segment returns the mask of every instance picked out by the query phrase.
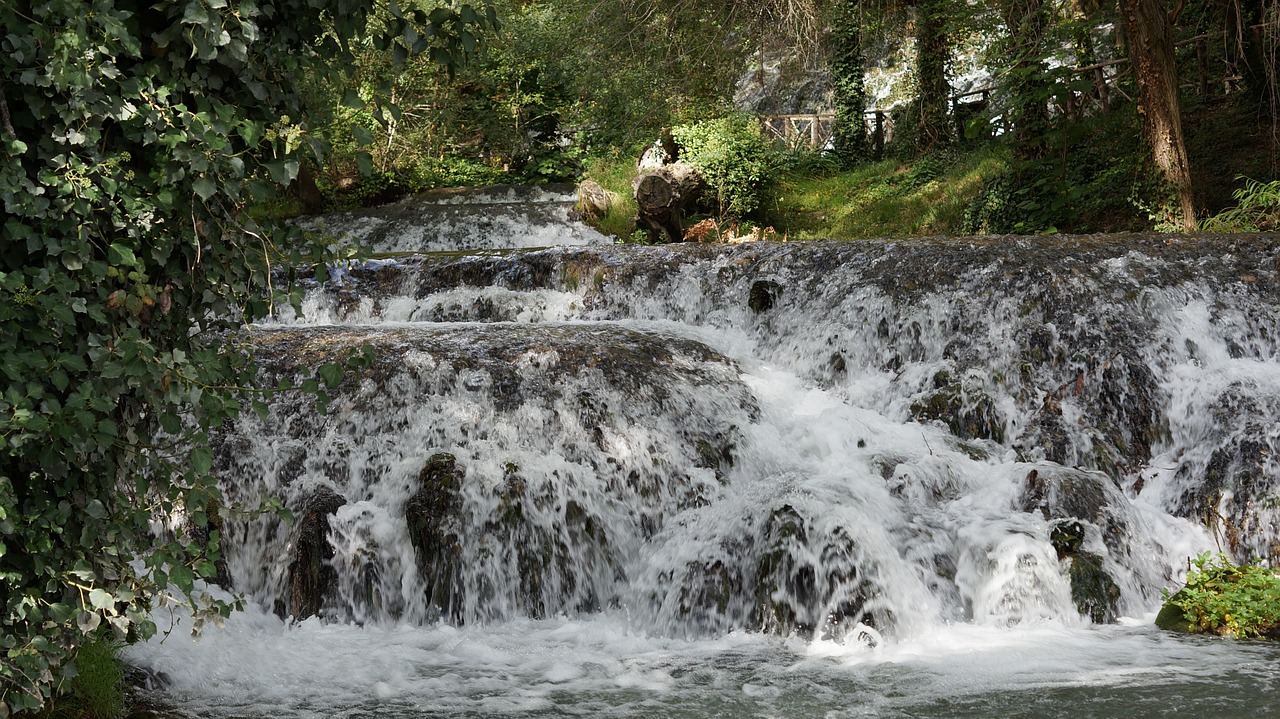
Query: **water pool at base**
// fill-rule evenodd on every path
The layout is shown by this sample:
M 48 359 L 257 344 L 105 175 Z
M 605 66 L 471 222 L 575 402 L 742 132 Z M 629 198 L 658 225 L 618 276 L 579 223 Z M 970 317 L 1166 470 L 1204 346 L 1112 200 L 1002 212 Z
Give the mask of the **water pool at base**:
M 1106 627 L 1066 627 L 1050 623 L 1013 629 L 962 625 L 941 627 L 927 635 L 873 648 L 744 634 L 691 641 L 643 636 L 629 629 L 625 616 L 605 615 L 579 620 L 518 621 L 481 630 L 441 626 L 373 629 L 305 622 L 292 627 L 251 610 L 194 642 L 182 632 L 131 650 L 131 658 L 165 676 L 171 683 L 162 696 L 193 716 L 215 718 L 315 717 L 386 718 L 435 717 L 767 718 L 940 717 L 986 719 L 991 717 L 1133 719 L 1164 717 L 1269 717 L 1280 696 L 1280 645 L 1168 634 L 1137 620 Z

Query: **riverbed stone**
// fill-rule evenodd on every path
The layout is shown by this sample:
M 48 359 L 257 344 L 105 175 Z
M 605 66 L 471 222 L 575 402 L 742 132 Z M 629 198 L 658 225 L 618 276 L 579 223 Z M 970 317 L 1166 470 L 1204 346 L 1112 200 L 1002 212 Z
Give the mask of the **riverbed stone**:
M 1020 505 L 1022 511 L 1037 512 L 1052 523 L 1050 540 L 1060 560 L 1065 563 L 1073 601 L 1081 614 L 1095 623 L 1112 623 L 1116 621 L 1121 593 L 1118 585 L 1106 570 L 1104 557 L 1087 549 L 1087 541 L 1090 531 L 1096 531 L 1108 551 L 1123 552 L 1129 530 L 1123 515 L 1115 506 L 1125 501 L 1109 477 L 1101 473 L 1042 464 L 1028 473 Z

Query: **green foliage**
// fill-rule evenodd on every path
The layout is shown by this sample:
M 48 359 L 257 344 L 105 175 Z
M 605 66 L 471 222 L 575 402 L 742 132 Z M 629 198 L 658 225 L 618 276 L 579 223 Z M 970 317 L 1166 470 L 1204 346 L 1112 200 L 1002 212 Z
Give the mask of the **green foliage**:
M 966 206 L 987 179 L 1002 174 L 1008 166 L 1008 154 L 999 147 L 980 147 L 964 152 L 932 153 L 911 164 L 888 160 L 864 164 L 847 172 L 815 171 L 803 163 L 796 172 L 785 171 L 781 174 L 776 204 L 771 208 L 765 221 L 795 240 L 824 237 L 843 239 L 904 237 L 937 234 L 960 234 Z
M 35 715 L 32 719 L 116 719 L 123 714 L 125 695 L 123 664 L 119 655 L 120 646 L 117 642 L 94 639 L 83 644 L 76 653 L 74 661 L 75 673 L 63 686 L 57 689 L 54 696 L 42 711 Z
M 1033 139 L 1037 151 L 1028 153 L 1022 139 L 1012 138 L 1006 142 L 1013 160 L 1002 175 L 989 177 L 982 188 L 972 197 L 966 210 L 963 231 L 967 234 L 1025 234 L 1092 231 L 1131 231 L 1149 229 L 1159 220 L 1146 208 L 1176 207 L 1168 186 L 1155 170 L 1140 141 L 1136 114 L 1131 107 L 1114 109 L 1112 113 L 1042 126 L 1045 133 Z
M 434 187 L 509 182 L 556 182 L 576 179 L 584 170 L 584 159 L 627 147 L 687 118 L 719 114 L 745 50 L 738 35 L 742 22 L 694 3 L 670 13 L 652 13 L 650 6 L 627 3 L 580 3 L 558 0 L 535 3 L 496 0 L 506 29 L 475 62 L 448 75 L 426 58 L 410 58 L 400 65 L 373 44 L 357 48 L 354 72 L 345 82 L 314 87 L 331 105 L 327 134 L 333 136 L 334 150 L 319 182 L 331 206 L 341 208 L 383 202 Z M 373 96 L 394 97 L 396 110 L 374 105 Z M 402 8 L 416 7 L 434 0 L 399 0 Z
M 1224 554 L 1205 553 L 1194 559 L 1183 589 L 1172 595 L 1165 591 L 1165 602 L 1182 610 L 1193 631 L 1213 633 L 1241 638 L 1276 636 L 1280 631 L 1280 576 L 1274 570 L 1256 565 L 1235 566 Z
M 832 141 L 834 154 L 844 168 L 851 168 L 860 162 L 870 159 L 871 151 L 864 116 L 867 106 L 867 96 L 865 82 L 865 64 L 862 54 L 861 6 L 854 0 L 843 0 L 837 5 L 833 31 L 835 37 L 832 61 L 834 120 Z
M 197 600 L 196 579 L 215 575 L 220 539 L 209 514 L 228 512 L 216 490 L 208 433 L 232 418 L 250 398 L 237 390 L 254 380 L 250 352 L 235 330 L 299 295 L 272 278 L 273 264 L 324 261 L 323 248 L 304 246 L 299 235 L 258 224 L 245 206 L 298 176 L 302 150 L 314 144 L 304 118 L 306 78 L 324 70 L 320 57 L 342 66 L 349 42 L 364 31 L 369 12 L 363 0 L 183 0 L 158 4 L 127 0 L 15 0 L 0 6 L 0 199 L 0 585 L 0 718 L 44 705 L 54 684 L 69 677 L 68 660 L 89 636 L 132 642 L 156 631 L 147 614 L 168 587 L 195 608 L 198 624 L 227 615 L 231 605 Z M 473 51 L 477 25 L 492 26 L 469 5 L 397 15 L 381 39 L 395 55 L 430 50 L 439 62 L 454 63 Z M 153 519 L 173 525 L 182 517 L 191 534 L 178 525 L 161 537 L 152 536 Z
M 768 202 L 773 180 L 773 173 L 776 162 L 772 147 L 752 117 L 745 115 L 732 115 L 678 126 L 672 129 L 672 135 L 680 149 L 680 159 L 698 169 L 705 179 L 710 190 L 704 199 L 720 217 L 744 218 Z
M 913 75 L 915 90 L 915 96 L 907 117 L 908 121 L 899 127 L 911 129 L 901 134 L 915 152 L 926 152 L 954 138 L 948 118 L 948 97 L 950 89 L 947 79 L 952 63 L 952 45 L 957 21 L 961 16 L 961 5 L 948 0 L 918 0 L 915 5 L 918 11 L 915 25 L 916 61 Z
M 1201 229 L 1208 232 L 1256 232 L 1273 231 L 1280 227 L 1280 180 L 1269 182 L 1260 182 L 1244 176 L 1237 178 L 1245 183 L 1232 193 L 1237 205 L 1204 220 Z
M 604 234 L 614 236 L 625 242 L 633 242 L 633 235 L 638 232 L 643 239 L 639 242 L 647 242 L 647 234 L 636 229 L 635 220 L 637 209 L 630 181 L 636 175 L 636 165 L 633 154 L 628 152 L 620 152 L 607 157 L 595 158 L 588 162 L 584 174 L 584 179 L 594 180 L 607 190 L 616 194 L 617 200 L 604 216 L 595 221 L 596 227 Z

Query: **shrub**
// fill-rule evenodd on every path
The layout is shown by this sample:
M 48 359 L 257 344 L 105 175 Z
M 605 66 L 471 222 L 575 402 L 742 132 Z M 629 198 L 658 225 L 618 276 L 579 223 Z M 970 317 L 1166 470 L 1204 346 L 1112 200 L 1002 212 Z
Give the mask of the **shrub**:
M 1211 232 L 1254 232 L 1271 231 L 1280 227 L 1280 180 L 1265 183 L 1245 177 L 1238 177 L 1244 181 L 1244 186 L 1232 192 L 1237 205 L 1205 220 L 1202 229 Z
M 752 117 L 745 115 L 732 115 L 678 126 L 671 131 L 680 151 L 680 159 L 696 167 L 707 181 L 709 191 L 703 202 L 714 203 L 710 209 L 721 217 L 744 218 L 766 204 L 771 189 L 775 162 L 774 151 Z
M 1235 566 L 1226 555 L 1205 553 L 1194 559 L 1183 589 L 1174 594 L 1165 593 L 1166 604 L 1160 615 L 1166 616 L 1171 607 L 1181 611 L 1191 632 L 1208 632 L 1241 638 L 1260 637 L 1280 638 L 1280 577 L 1272 569 L 1252 564 Z

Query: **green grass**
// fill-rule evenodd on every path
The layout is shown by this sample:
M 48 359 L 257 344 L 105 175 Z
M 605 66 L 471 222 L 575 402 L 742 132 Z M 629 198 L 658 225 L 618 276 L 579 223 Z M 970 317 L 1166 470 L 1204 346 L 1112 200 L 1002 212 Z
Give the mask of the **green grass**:
M 95 639 L 87 642 L 81 647 L 74 660 L 77 674 L 59 689 L 41 712 L 29 716 L 33 719 L 116 719 L 124 713 L 124 668 L 119 656 L 120 646 L 113 642 Z
M 791 239 L 833 238 L 838 239 L 889 238 L 960 233 L 966 207 L 981 188 L 984 179 L 997 175 L 1008 166 L 1007 154 L 1001 149 L 988 147 L 969 152 L 919 158 L 912 163 L 892 159 L 866 164 L 851 171 L 825 176 L 802 172 L 788 173 L 781 177 L 775 202 L 768 215 L 768 222 Z
M 636 174 L 636 165 L 635 158 L 628 155 L 620 154 L 611 157 L 597 158 L 588 162 L 582 180 L 593 180 L 617 195 L 618 200 L 596 224 L 597 228 L 604 234 L 618 237 L 621 241 L 628 242 L 632 240 L 635 228 L 634 220 L 637 210 L 631 186 L 631 180 Z

